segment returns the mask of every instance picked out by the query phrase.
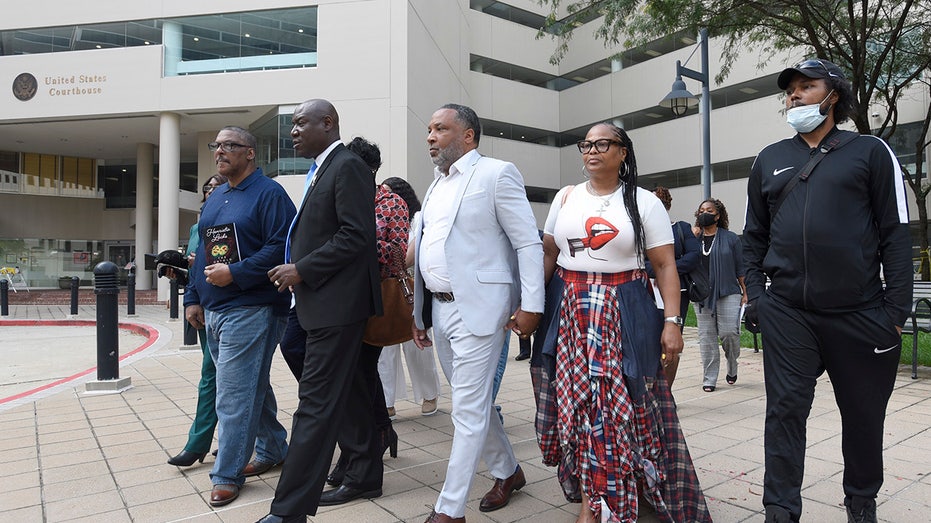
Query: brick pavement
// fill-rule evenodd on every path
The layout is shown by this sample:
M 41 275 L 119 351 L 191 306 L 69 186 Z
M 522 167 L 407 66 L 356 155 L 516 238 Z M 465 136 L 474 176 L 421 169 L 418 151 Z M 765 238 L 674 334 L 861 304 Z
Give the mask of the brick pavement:
M 15 402 L 0 403 L 0 462 L 8 481 L 0 493 L 0 512 L 11 521 L 42 522 L 82 521 L 107 522 L 251 522 L 266 514 L 280 471 L 248 479 L 238 501 L 216 510 L 208 506 L 211 460 L 181 470 L 164 462 L 183 446 L 194 409 L 201 351 L 178 349 L 183 336 L 180 321 L 169 321 L 164 305 L 138 305 L 138 317 L 120 319 L 145 324 L 159 330 L 158 342 L 122 363 L 120 377 L 131 376 L 133 388 L 116 395 L 84 395 L 83 377 Z M 687 329 L 686 349 L 674 390 L 682 423 L 715 522 L 763 521 L 760 503 L 763 468 L 762 426 L 765 401 L 761 354 L 745 348 L 740 361 L 740 379 L 734 387 L 721 382 L 714 394 L 700 391 L 698 352 L 694 329 Z M 437 416 L 420 417 L 418 404 L 398 401 L 399 458 L 386 458 L 384 497 L 321 509 L 313 522 L 423 522 L 442 484 L 452 433 L 447 386 L 443 388 Z M 887 475 L 878 499 L 881 522 L 928 521 L 931 504 L 931 370 L 921 368 L 918 380 L 910 380 L 908 369 L 902 367 L 889 407 L 885 442 Z M 579 506 L 565 502 L 554 478 L 554 470 L 541 465 L 533 429 L 534 405 L 526 362 L 510 361 L 499 396 L 508 433 L 529 483 L 505 508 L 488 514 L 477 511 L 479 498 L 492 484 L 482 465 L 472 490 L 466 516 L 469 522 L 573 522 Z M 842 504 L 839 422 L 829 379 L 821 377 L 809 424 L 803 521 L 845 522 Z M 47 342 L 53 328 L 36 327 L 38 335 L 9 340 L 0 326 L 0 352 L 12 346 L 33 355 L 35 367 L 72 360 L 76 373 L 96 347 L 90 338 L 69 334 L 57 344 Z M 282 422 L 288 427 L 297 403 L 295 382 L 278 355 L 271 370 Z M 12 318 L 54 319 L 67 317 L 68 305 L 12 305 Z M 81 305 L 78 318 L 94 319 L 94 306 Z M 640 522 L 655 522 L 655 516 L 643 515 Z

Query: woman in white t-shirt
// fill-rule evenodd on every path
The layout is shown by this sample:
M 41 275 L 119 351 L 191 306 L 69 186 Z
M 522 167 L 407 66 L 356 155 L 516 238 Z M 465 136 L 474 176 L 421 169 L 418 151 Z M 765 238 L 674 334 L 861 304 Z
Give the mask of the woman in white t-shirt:
M 674 258 L 673 238 L 666 209 L 651 192 L 637 188 L 636 162 L 632 142 L 623 130 L 609 123 L 596 124 L 578 145 L 587 182 L 561 189 L 554 200 L 544 230 L 544 264 L 548 283 L 562 284 L 561 299 L 546 304 L 561 309 L 552 315 L 558 323 L 558 335 L 544 342 L 543 354 L 554 357 L 556 431 L 543 434 L 540 442 L 545 464 L 559 464 L 561 484 L 578 480 L 581 486 L 582 507 L 578 521 L 637 521 L 639 499 L 645 499 L 666 520 L 697 522 L 711 521 L 685 442 L 660 362 L 679 355 L 683 345 L 679 313 L 680 286 Z M 665 323 L 653 300 L 653 292 L 643 267 L 646 258 L 651 261 L 665 306 Z M 543 324 L 538 332 L 549 331 Z

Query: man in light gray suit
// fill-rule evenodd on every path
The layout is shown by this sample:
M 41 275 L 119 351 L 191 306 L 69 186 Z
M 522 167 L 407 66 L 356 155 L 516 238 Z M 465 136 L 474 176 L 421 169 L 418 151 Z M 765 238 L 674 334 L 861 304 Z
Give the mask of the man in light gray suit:
M 471 108 L 449 103 L 434 113 L 429 124 L 427 142 L 435 167 L 435 179 L 425 195 L 423 209 L 412 228 L 415 273 L 414 340 L 420 349 L 433 344 L 425 332 L 432 324 L 439 360 L 452 389 L 452 419 L 455 430 L 445 483 L 427 523 L 464 522 L 465 504 L 480 456 L 496 479 L 493 488 L 483 497 L 479 509 L 485 513 L 506 506 L 512 493 L 527 483 L 492 404 L 492 383 L 507 328 L 526 339 L 536 328 L 544 306 L 543 249 L 520 173 L 513 164 L 482 156 L 476 151 L 481 133 L 480 120 Z

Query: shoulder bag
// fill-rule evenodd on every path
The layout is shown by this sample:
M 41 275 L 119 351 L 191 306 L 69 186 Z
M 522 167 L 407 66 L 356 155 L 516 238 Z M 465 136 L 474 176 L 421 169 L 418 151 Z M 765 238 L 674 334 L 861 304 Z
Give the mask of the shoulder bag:
M 700 302 L 705 300 L 710 294 L 710 284 L 708 275 L 703 272 L 700 266 L 690 272 L 682 274 L 682 279 L 690 301 L 693 302 Z M 685 241 L 681 226 L 677 223 L 675 228 L 680 243 L 684 250 Z
M 381 289 L 383 305 L 383 316 L 371 316 L 366 324 L 363 340 L 366 344 L 378 347 L 390 346 L 412 340 L 412 326 L 414 295 L 414 281 L 404 266 L 404 255 L 399 249 L 394 248 L 391 255 L 389 276 L 381 280 Z

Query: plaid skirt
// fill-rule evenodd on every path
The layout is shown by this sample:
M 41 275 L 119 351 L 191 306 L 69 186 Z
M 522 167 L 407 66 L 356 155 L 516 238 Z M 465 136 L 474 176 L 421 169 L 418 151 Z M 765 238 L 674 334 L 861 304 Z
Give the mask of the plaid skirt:
M 637 280 L 650 287 L 644 271 L 609 274 L 583 273 L 558 269 L 566 284 L 560 305 L 555 376 L 535 376 L 535 382 L 554 378 L 550 384 L 539 383 L 543 397 L 537 397 L 538 411 L 537 430 L 544 463 L 559 466 L 559 478 L 564 490 L 578 481 L 589 499 L 590 508 L 600 520 L 614 522 L 636 522 L 641 496 L 654 507 L 661 522 L 687 523 L 711 521 L 677 417 L 674 403 L 660 365 L 647 377 L 631 378 L 623 374 L 621 336 L 623 322 L 618 305 L 618 285 Z M 628 392 L 630 379 L 642 379 L 646 392 L 636 402 Z

